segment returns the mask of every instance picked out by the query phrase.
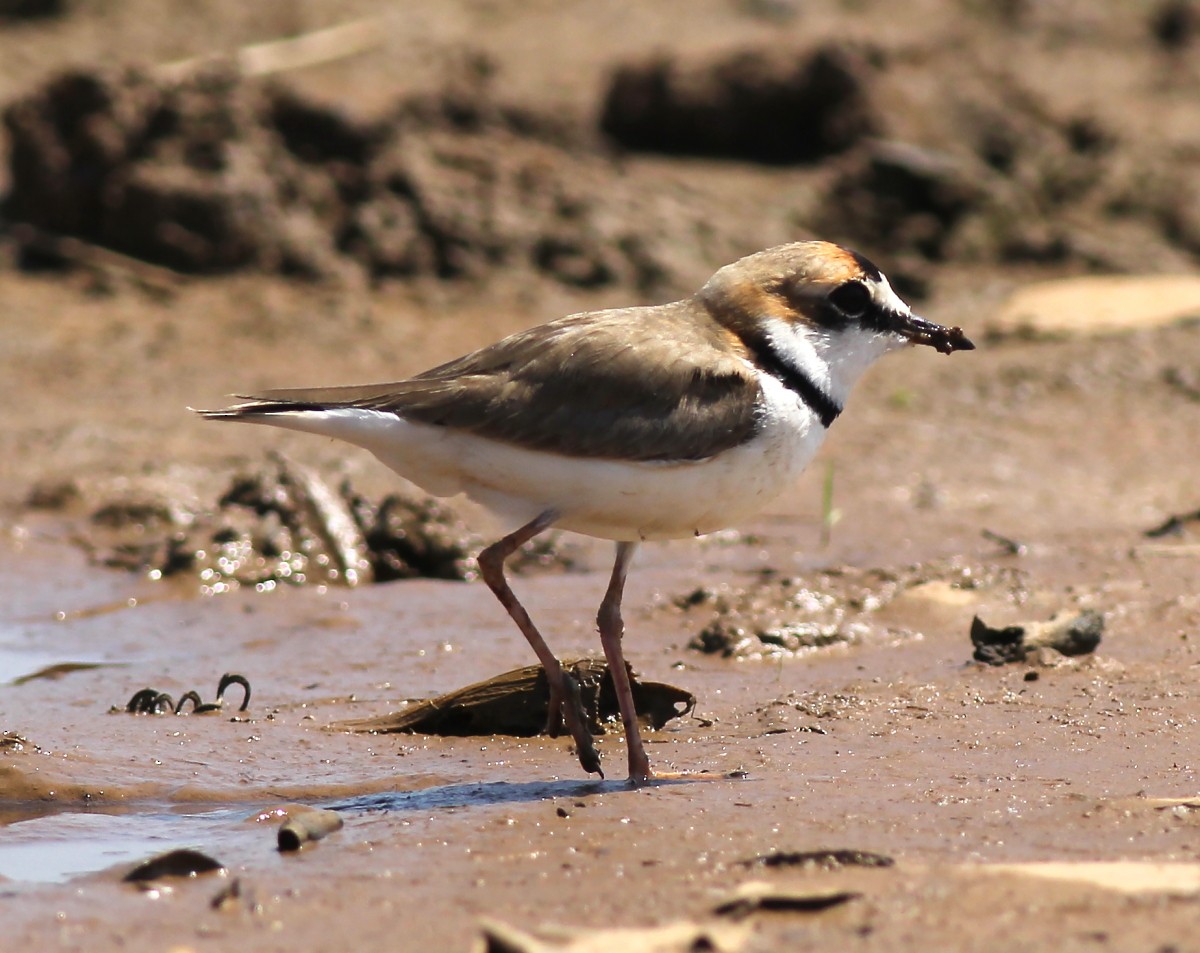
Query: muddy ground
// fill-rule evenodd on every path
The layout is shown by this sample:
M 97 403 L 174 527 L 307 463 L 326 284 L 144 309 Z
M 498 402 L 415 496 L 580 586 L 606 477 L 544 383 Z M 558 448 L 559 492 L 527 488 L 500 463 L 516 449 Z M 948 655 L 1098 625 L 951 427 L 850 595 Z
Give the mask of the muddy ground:
M 0 898 L 7 950 L 470 949 L 491 929 L 493 949 L 538 949 L 526 934 L 603 949 L 1195 949 L 1200 910 L 1200 521 L 1200 323 L 1176 319 L 1104 336 L 1086 332 L 1108 295 L 1079 291 L 1076 332 L 1049 337 L 988 333 L 1011 293 L 1040 281 L 1083 275 L 1193 274 L 1199 249 L 1200 13 L 1192 4 L 917 2 L 903 19 L 881 2 L 478 3 L 107 4 L 77 2 L 0 6 L 0 103 L 8 105 L 6 200 L 0 226 L 0 593 Z M 651 762 L 681 778 L 632 791 L 617 733 L 598 739 L 608 779 L 585 778 L 562 738 L 371 736 L 327 730 L 527 664 L 530 652 L 463 559 L 449 577 L 362 584 L 212 586 L 200 560 L 163 579 L 106 564 L 95 514 L 114 502 L 153 498 L 147 533 L 211 518 L 235 475 L 284 457 L 378 502 L 398 481 L 362 454 L 315 439 L 203 423 L 186 412 L 247 388 L 394 379 L 560 313 L 682 295 L 738 253 L 813 234 L 854 243 L 879 263 L 931 319 L 964 326 L 981 347 L 971 354 L 902 353 L 870 372 L 804 480 L 752 523 L 710 538 L 644 547 L 626 594 L 627 654 L 640 674 L 693 692 L 697 710 L 649 736 Z M 533 559 L 516 583 L 561 656 L 598 655 L 591 614 L 606 581 L 608 546 L 564 537 L 551 558 Z M 258 82 L 219 65 L 167 82 L 160 66 L 363 17 L 384 16 L 379 47 Z M 972 618 L 1000 627 L 1086 610 L 1103 614 L 1100 646 L 1072 659 L 1042 651 L 1002 667 L 972 661 Z M 185 716 L 113 714 L 141 687 L 211 696 L 225 671 L 244 673 L 254 687 L 248 711 Z M 290 802 L 337 809 L 346 825 L 293 857 L 276 851 L 275 821 L 253 819 Z M 211 854 L 226 870 L 137 887 L 120 879 L 138 860 L 180 846 Z M 768 884 L 768 901 L 715 912 L 748 883 Z M 456 509 L 451 524 L 487 537 L 486 516 Z M 840 865 L 784 855 L 843 850 Z M 705 633 L 737 651 L 700 652 Z

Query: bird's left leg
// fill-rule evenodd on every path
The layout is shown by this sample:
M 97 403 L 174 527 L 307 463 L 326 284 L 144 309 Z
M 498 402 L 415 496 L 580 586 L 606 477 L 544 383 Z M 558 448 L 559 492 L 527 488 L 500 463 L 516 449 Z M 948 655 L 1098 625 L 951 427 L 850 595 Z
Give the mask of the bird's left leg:
M 641 739 L 634 700 L 622 648 L 623 622 L 621 615 L 621 604 L 627 571 L 637 546 L 636 542 L 618 542 L 613 570 L 609 585 L 598 612 L 597 621 L 603 647 L 614 687 L 625 732 L 630 782 L 635 785 L 649 781 L 652 777 L 647 756 Z
M 527 524 L 484 549 L 477 558 L 482 576 L 534 650 L 545 671 L 549 689 L 549 710 L 546 730 L 553 738 L 564 720 L 576 745 L 576 754 L 585 771 L 603 776 L 598 755 L 588 728 L 577 682 L 565 671 L 546 643 L 506 580 L 504 562 L 523 545 L 553 524 L 559 515 L 553 511 L 546 511 Z

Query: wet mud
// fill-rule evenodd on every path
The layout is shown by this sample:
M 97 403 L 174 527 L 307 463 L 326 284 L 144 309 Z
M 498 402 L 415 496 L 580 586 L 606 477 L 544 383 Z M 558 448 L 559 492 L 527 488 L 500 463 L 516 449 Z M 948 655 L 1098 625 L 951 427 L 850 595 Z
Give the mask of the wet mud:
M 381 51 L 261 83 L 216 68 L 167 85 L 156 65 L 240 44 L 329 24 L 215 1 L 194 12 L 76 6 L 0 35 L 0 84 L 11 139 L 0 268 L 0 892 L 5 949 L 25 950 L 632 949 L 921 951 L 996 947 L 1063 951 L 1191 949 L 1200 902 L 1200 653 L 1199 326 L 1179 291 L 1137 276 L 1196 270 L 1194 5 L 922 4 L 902 22 L 877 5 L 669 3 L 601 8 L 411 3 Z M 696 703 L 646 734 L 659 782 L 629 788 L 619 731 L 595 740 L 610 779 L 585 777 L 564 737 L 376 734 L 345 730 L 531 664 L 529 648 L 472 570 L 471 555 L 495 530 L 472 509 L 422 500 L 364 455 L 310 437 L 206 426 L 186 411 L 242 389 L 394 380 L 557 314 L 689 292 L 734 254 L 814 233 L 860 244 L 932 320 L 962 328 L 980 347 L 950 360 L 917 351 L 888 358 L 859 386 L 810 472 L 759 518 L 728 533 L 641 548 L 627 584 L 625 651 L 642 679 L 681 687 Z M 660 121 L 736 130 L 732 96 L 805 95 L 815 53 L 847 42 L 865 58 L 839 62 L 852 123 L 813 154 L 749 162 L 721 142 L 689 141 L 685 155 L 602 130 L 608 91 L 660 89 Z M 598 658 L 594 613 L 608 579 L 608 546 L 566 538 L 513 583 L 560 658 Z M 136 692 L 202 699 L 231 671 L 254 685 L 246 710 L 231 687 L 219 712 L 128 713 Z M 1057 617 L 1103 637 L 1075 655 L 1020 641 Z M 135 883 L 123 879 L 148 860 L 201 855 L 217 866 Z M 977 661 L 976 618 L 1014 649 L 1002 666 Z M 202 591 L 201 573 L 237 564 L 245 582 Z M 300 551 L 309 586 L 266 585 Z M 429 569 L 402 547 L 424 527 Z M 341 586 L 347 566 L 378 584 Z M 999 320 L 1020 290 L 1020 320 Z M 1100 282 L 1128 272 L 1121 294 Z
M 455 505 L 420 493 L 389 493 L 377 501 L 365 497 L 344 478 L 338 487 L 301 463 L 272 454 L 251 469 L 229 474 L 171 468 L 149 475 L 132 475 L 111 479 L 53 479 L 36 484 L 25 499 L 30 510 L 51 514 L 70 529 L 71 538 L 98 564 L 148 575 L 154 579 L 173 578 L 193 582 L 203 594 L 218 594 L 245 586 L 268 592 L 278 585 L 353 586 L 397 579 L 422 577 L 466 580 L 477 576 L 475 556 L 484 543 Z M 570 568 L 570 547 L 559 534 L 549 533 L 522 546 L 509 561 L 513 573 Z

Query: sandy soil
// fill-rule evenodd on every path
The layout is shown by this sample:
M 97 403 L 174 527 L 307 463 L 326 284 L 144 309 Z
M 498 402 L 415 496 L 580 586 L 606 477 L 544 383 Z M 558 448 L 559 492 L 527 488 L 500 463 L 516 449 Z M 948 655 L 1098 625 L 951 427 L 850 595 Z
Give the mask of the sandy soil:
M 0 271 L 0 575 L 5 604 L 0 636 L 0 893 L 8 950 L 471 949 L 491 921 L 528 933 L 579 927 L 575 941 L 642 949 L 1194 949 L 1200 898 L 1200 610 L 1196 522 L 1159 539 L 1145 532 L 1200 505 L 1195 452 L 1200 443 L 1200 325 L 1183 322 L 1113 336 L 987 340 L 982 330 L 1008 293 L 1033 281 L 1084 272 L 1194 271 L 1195 49 L 1185 3 L 1180 45 L 1164 47 L 1142 5 L 925 3 L 900 21 L 885 3 L 830 3 L 380 4 L 95 4 L 79 1 L 60 17 L 0 27 L 0 101 L 15 102 L 68 64 L 163 63 L 385 11 L 391 18 L 384 49 L 288 76 L 301 93 L 372 114 L 416 90 L 437 89 L 446 51 L 467 43 L 493 56 L 499 97 L 588 125 L 613 67 L 659 50 L 700 65 L 736 46 L 850 38 L 882 48 L 887 68 L 869 86 L 886 135 L 957 156 L 965 138 L 1006 119 L 1021 156 L 953 221 L 864 201 L 870 143 L 804 166 L 579 150 L 600 182 L 674 196 L 716 224 L 710 246 L 663 240 L 678 251 L 652 290 L 622 276 L 586 289 L 512 261 L 446 281 L 427 273 L 382 278 L 352 262 L 317 280 L 287 279 L 259 263 L 219 276 L 146 274 L 112 259 L 38 273 L 17 269 L 21 235 L 5 227 L 9 266 Z M 184 411 L 258 386 L 393 379 L 557 314 L 684 292 L 735 253 L 816 232 L 856 241 L 923 296 L 921 312 L 979 336 L 975 354 L 903 353 L 871 372 L 802 483 L 751 524 L 715 538 L 645 547 L 626 594 L 627 654 L 640 673 L 693 691 L 698 711 L 650 737 L 651 761 L 684 777 L 635 791 L 625 786 L 619 735 L 598 739 L 610 780 L 584 778 L 562 739 L 367 737 L 325 730 L 528 663 L 528 650 L 483 585 L 431 580 L 201 597 L 194 578 L 162 583 L 96 566 L 78 545 L 94 496 L 147 474 L 205 487 L 271 448 L 376 494 L 396 480 L 364 456 L 323 441 L 201 424 Z M 780 581 L 832 594 L 850 637 L 793 655 L 735 661 L 688 648 L 720 601 L 750 603 Z M 990 667 L 971 662 L 971 618 L 1002 626 L 1083 608 L 1104 613 L 1105 635 L 1095 654 Z M 575 571 L 526 575 L 518 585 L 562 656 L 598 653 L 590 612 L 606 582 L 607 547 L 582 542 Z M 231 669 L 251 678 L 255 697 L 241 717 L 108 714 L 142 686 L 205 694 Z M 337 808 L 346 827 L 292 857 L 277 853 L 273 826 L 249 818 L 290 801 Z M 228 869 L 144 891 L 120 881 L 135 860 L 181 845 L 203 849 Z M 762 866 L 769 852 L 866 851 L 893 859 L 891 866 Z M 746 882 L 768 882 L 784 908 L 735 917 L 713 912 Z M 1091 116 L 1116 144 L 1098 156 L 1059 143 L 1073 116 Z M 830 218 L 822 187 L 853 208 L 904 219 L 889 235 Z M 57 511 L 29 506 L 31 495 L 67 480 L 85 488 L 82 501 Z M 839 520 L 822 546 L 822 489 L 830 465 Z M 604 938 L 600 931 L 682 922 L 685 932 Z M 949 121 L 948 88 L 986 117 Z M 100 664 L 14 684 L 47 664 Z M 993 85 L 1018 80 L 1024 93 L 995 97 Z M 984 529 L 1022 544 L 1010 553 Z M 698 588 L 715 596 L 680 608 Z

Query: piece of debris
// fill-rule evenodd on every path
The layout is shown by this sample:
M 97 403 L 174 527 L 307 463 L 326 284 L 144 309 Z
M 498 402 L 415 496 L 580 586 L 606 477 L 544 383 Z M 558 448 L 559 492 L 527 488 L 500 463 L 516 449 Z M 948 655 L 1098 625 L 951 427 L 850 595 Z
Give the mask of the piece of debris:
M 1022 556 L 1027 554 L 1028 548 L 1025 544 L 1014 539 L 994 532 L 985 528 L 981 532 L 981 536 L 985 539 L 998 545 L 1007 555 Z
M 226 870 L 225 865 L 202 852 L 192 849 L 176 849 L 160 855 L 137 865 L 122 878 L 124 882 L 137 883 L 172 877 L 193 877 L 206 873 Z
M 340 829 L 345 825 L 341 814 L 332 810 L 295 805 L 289 807 L 287 819 L 280 825 L 277 835 L 278 850 L 282 852 L 298 851 L 305 843 L 316 841 Z
M 331 724 L 331 729 L 379 733 L 405 732 L 451 736 L 506 735 L 529 737 L 542 733 L 547 720 L 549 693 L 543 669 L 540 665 L 523 667 L 383 716 Z M 594 659 L 564 660 L 563 669 L 578 685 L 584 710 L 592 734 L 604 734 L 604 724 L 620 717 L 606 661 Z M 644 726 L 657 730 L 674 718 L 690 713 L 697 702 L 692 693 L 668 684 L 641 681 L 630 668 L 631 685 L 637 710 Z
M 970 636 L 975 649 L 974 659 L 992 666 L 1025 661 L 1027 657 L 1041 649 L 1051 649 L 1063 655 L 1074 656 L 1091 653 L 1099 645 L 1104 626 L 1104 616 L 1095 610 L 1084 610 L 1074 614 L 1057 614 L 1048 621 L 1022 623 L 998 628 L 990 627 L 977 616 L 973 619 Z
M 155 72 L 158 76 L 177 81 L 211 66 L 214 61 L 231 63 L 242 76 L 261 76 L 323 64 L 376 49 L 385 43 L 389 28 L 386 18 L 364 17 L 317 30 L 243 46 L 231 53 L 218 53 L 177 61 L 156 67 Z
M 714 953 L 736 953 L 746 948 L 750 934 L 746 925 L 725 922 L 702 923 L 683 921 L 653 927 L 602 929 L 575 929 L 560 927 L 539 927 L 537 936 L 493 920 L 482 920 L 482 936 L 474 948 L 474 953 L 613 953 L 698 953 L 705 950 Z
M 196 691 L 190 690 L 182 694 L 177 702 L 167 693 L 148 687 L 135 692 L 123 709 L 126 713 L 141 714 L 171 714 L 180 715 L 185 713 L 185 707 L 188 702 L 192 702 L 192 714 L 205 714 L 219 711 L 223 709 L 225 691 L 232 685 L 239 685 L 245 692 L 238 712 L 247 711 L 251 695 L 251 686 L 244 676 L 233 673 L 226 673 L 220 678 L 214 703 L 204 703 Z M 109 713 L 119 712 L 123 710 L 113 707 Z
M 849 866 L 872 867 L 889 867 L 894 865 L 893 859 L 884 855 L 871 852 L 847 849 L 795 852 L 775 851 L 741 862 L 744 866 L 759 865 L 767 867 L 796 867 L 817 868 L 831 870 Z
M 813 889 L 809 887 L 781 885 L 762 881 L 751 881 L 742 884 L 727 898 L 714 907 L 714 914 L 742 918 L 759 911 L 784 912 L 819 912 L 845 903 L 862 895 L 858 892 L 833 889 Z
M 1182 536 L 1188 523 L 1200 522 L 1200 508 L 1187 513 L 1172 515 L 1159 525 L 1145 531 L 1144 536 L 1148 538 L 1160 538 L 1168 536 Z
M 80 671 L 86 671 L 110 666 L 116 663 L 86 662 L 61 662 L 49 665 L 30 673 L 11 680 L 10 685 L 19 686 L 38 679 L 56 680 L 68 674 Z

